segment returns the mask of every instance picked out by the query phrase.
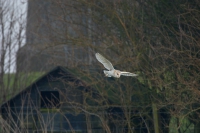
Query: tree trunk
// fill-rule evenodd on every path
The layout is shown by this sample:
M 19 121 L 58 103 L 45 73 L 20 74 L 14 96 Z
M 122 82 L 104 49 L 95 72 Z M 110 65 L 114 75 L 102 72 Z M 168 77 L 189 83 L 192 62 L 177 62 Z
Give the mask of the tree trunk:
M 155 103 L 152 103 L 152 109 L 153 115 L 154 125 L 154 129 L 155 133 L 159 133 L 159 129 L 158 118 L 158 113 L 157 108 Z

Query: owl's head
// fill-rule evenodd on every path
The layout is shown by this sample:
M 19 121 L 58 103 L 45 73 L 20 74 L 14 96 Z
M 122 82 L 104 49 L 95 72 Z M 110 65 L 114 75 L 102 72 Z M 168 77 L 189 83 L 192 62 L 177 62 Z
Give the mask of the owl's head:
M 121 74 L 122 73 L 118 70 L 116 70 L 115 69 L 114 74 L 116 78 L 120 78 Z

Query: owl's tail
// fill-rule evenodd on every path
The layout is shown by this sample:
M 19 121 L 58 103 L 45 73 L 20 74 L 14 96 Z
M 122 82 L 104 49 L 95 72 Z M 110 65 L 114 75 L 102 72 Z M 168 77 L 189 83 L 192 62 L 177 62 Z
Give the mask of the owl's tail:
M 104 70 L 104 73 L 106 77 L 111 77 L 108 72 L 110 71 Z

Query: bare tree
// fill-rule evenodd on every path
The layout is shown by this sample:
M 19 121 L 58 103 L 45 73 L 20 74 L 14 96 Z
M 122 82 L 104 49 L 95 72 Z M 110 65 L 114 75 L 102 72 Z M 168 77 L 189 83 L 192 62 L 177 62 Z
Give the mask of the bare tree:
M 179 2 L 159 1 L 141 1 L 137 0 L 133 1 L 128 0 L 120 1 L 113 0 L 107 1 L 102 0 L 98 1 L 77 0 L 70 3 L 62 0 L 46 4 L 46 8 L 39 8 L 46 11 L 46 17 L 50 19 L 43 20 L 42 15 L 37 19 L 33 19 L 34 21 L 41 20 L 34 23 L 40 28 L 29 27 L 32 32 L 28 42 L 37 47 L 44 43 L 39 49 L 40 53 L 44 54 L 55 55 L 51 58 L 53 64 L 63 64 L 54 59 L 66 57 L 70 67 L 75 68 L 78 76 L 85 75 L 84 79 L 90 80 L 84 87 L 93 86 L 99 86 L 92 89 L 92 87 L 85 90 L 75 91 L 81 83 L 64 81 L 67 85 L 66 90 L 73 99 L 81 95 L 84 101 L 71 100 L 63 93 L 64 104 L 73 106 L 73 112 L 86 114 L 88 124 L 87 126 L 88 132 L 92 132 L 93 125 L 90 118 L 94 116 L 100 120 L 100 127 L 107 132 L 117 131 L 112 129 L 113 125 L 122 129 L 117 132 L 126 132 L 130 133 L 135 132 L 189 132 L 194 129 L 198 133 L 199 117 L 199 18 L 200 3 L 197 1 L 192 2 L 184 1 Z M 138 79 L 122 77 L 119 79 L 113 79 L 99 78 L 98 74 L 95 75 L 80 72 L 78 65 L 95 68 L 99 71 L 104 68 L 100 65 L 92 65 L 95 63 L 94 52 L 99 52 L 112 61 L 115 67 L 129 71 L 137 72 L 139 75 Z M 67 57 L 59 52 L 66 48 Z M 108 110 L 116 110 L 117 114 L 111 114 Z M 54 13 L 50 7 L 57 7 Z M 42 128 L 46 131 L 45 121 Z M 1 57 L 5 58 L 5 50 Z M 0 81 L 3 83 L 3 76 Z M 41 116 L 40 121 L 44 121 Z M 70 128 L 74 133 L 74 128 Z M 43 27 L 44 31 L 40 32 Z M 61 108 L 60 113 L 63 113 Z M 4 47 L 4 49 L 10 46 Z
M 6 95 L 8 95 L 9 89 L 11 93 L 12 92 L 11 87 L 14 82 L 14 75 L 10 73 L 16 72 L 15 71 L 16 55 L 17 50 L 22 46 L 25 41 L 24 32 L 25 34 L 25 28 L 26 24 L 25 23 L 25 19 L 24 15 L 26 15 L 23 9 L 19 9 L 19 3 L 13 1 L 7 0 L 8 1 L 1 0 L 0 3 L 0 29 L 1 33 L 0 37 L 1 41 L 0 48 L 0 81 L 1 87 L 0 85 L 1 97 L 1 102 L 6 100 Z

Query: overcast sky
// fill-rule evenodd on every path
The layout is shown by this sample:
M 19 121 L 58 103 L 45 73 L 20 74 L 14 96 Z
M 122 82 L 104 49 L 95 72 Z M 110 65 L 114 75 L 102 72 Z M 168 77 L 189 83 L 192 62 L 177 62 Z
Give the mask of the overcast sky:
M 5 31 L 5 33 L 4 33 L 6 37 L 10 34 L 9 31 L 10 31 L 8 27 L 9 27 L 11 21 L 10 16 L 12 12 L 12 8 L 13 9 L 15 14 L 13 15 L 15 16 L 14 31 L 12 28 L 12 39 L 11 54 L 12 58 L 9 58 L 9 51 L 7 47 L 6 52 L 7 50 L 6 56 L 5 65 L 4 69 L 6 73 L 10 72 L 12 73 L 16 71 L 16 55 L 18 48 L 17 39 L 16 39 L 18 32 L 19 34 L 20 23 L 24 25 L 23 34 L 24 34 L 23 39 L 23 45 L 24 45 L 26 40 L 25 39 L 25 28 L 26 24 L 27 6 L 27 0 L 0 0 L 0 7 L 1 5 L 4 10 L 6 8 L 4 7 L 9 7 L 8 10 L 8 14 L 4 15 Z M 2 47 L 0 44 L 0 52 L 2 48 Z M 4 47 L 6 46 L 6 42 L 5 41 Z M 8 66 L 10 65 L 11 64 L 10 70 Z M 0 34 L 0 39 L 2 39 L 1 36 Z

